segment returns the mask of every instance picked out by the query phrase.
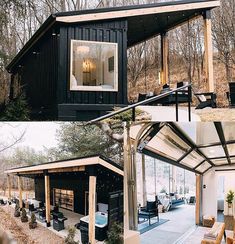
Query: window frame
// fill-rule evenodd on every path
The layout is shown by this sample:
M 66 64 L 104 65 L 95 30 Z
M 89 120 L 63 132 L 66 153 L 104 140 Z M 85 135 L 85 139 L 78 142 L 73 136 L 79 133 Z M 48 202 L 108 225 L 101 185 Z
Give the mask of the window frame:
M 119 84 L 118 75 L 118 51 L 118 43 L 109 42 L 105 42 L 91 41 L 83 40 L 71 39 L 70 46 L 70 64 L 69 83 L 69 87 L 70 91 L 91 91 L 110 92 L 118 92 L 118 82 Z M 72 82 L 73 56 L 73 47 L 75 42 L 87 43 L 100 44 L 113 45 L 115 46 L 114 57 L 114 88 L 112 89 L 103 88 L 100 86 L 82 86 L 80 85 L 75 88 L 71 86 Z

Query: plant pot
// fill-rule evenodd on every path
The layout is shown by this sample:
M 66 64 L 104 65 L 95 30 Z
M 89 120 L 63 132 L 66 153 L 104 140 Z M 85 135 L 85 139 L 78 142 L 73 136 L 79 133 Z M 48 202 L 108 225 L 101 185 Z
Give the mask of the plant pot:
M 232 208 L 232 203 L 228 203 L 228 208 Z
M 35 229 L 37 226 L 37 222 L 31 223 L 30 221 L 29 226 L 30 229 Z
M 19 211 L 15 211 L 14 213 L 14 217 L 20 217 L 20 212 Z
M 22 223 L 27 222 L 28 222 L 28 217 L 24 217 L 23 219 L 21 216 L 21 222 L 24 222 Z

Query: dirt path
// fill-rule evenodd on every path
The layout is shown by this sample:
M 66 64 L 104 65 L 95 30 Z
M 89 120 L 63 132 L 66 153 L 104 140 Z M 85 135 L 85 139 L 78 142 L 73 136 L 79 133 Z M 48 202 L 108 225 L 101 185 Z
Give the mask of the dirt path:
M 50 231 L 46 228 L 40 225 L 35 229 L 34 230 L 30 230 L 28 224 L 29 223 L 21 223 L 20 218 L 16 218 L 13 216 L 14 212 L 13 208 L 9 206 L 0 206 L 0 228 L 1 228 L 5 231 L 11 234 L 13 239 L 14 238 L 17 242 L 19 244 L 62 244 L 64 243 L 63 239 L 52 232 Z

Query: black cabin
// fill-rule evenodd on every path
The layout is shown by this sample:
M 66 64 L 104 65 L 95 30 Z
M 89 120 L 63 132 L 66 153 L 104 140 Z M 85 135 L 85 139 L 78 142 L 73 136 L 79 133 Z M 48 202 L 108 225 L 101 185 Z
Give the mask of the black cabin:
M 111 111 L 115 107 L 127 106 L 127 48 L 160 34 L 164 36 L 167 31 L 191 19 L 201 15 L 218 5 L 218 0 L 184 0 L 173 2 L 148 4 L 142 5 L 78 11 L 52 14 L 26 44 L 7 67 L 8 72 L 11 73 L 11 98 L 14 98 L 14 87 L 20 84 L 26 95 L 27 100 L 32 112 L 32 119 L 41 120 L 90 120 Z

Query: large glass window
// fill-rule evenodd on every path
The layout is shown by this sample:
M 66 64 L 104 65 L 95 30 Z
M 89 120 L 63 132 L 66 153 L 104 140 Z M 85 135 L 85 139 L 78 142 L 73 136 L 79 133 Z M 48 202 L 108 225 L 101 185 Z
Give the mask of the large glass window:
M 54 204 L 59 206 L 59 207 L 63 208 L 74 211 L 74 192 L 72 190 L 58 189 L 54 189 Z
M 103 91 L 118 91 L 118 50 L 117 43 L 98 42 L 88 41 L 72 40 L 71 43 L 70 83 L 70 90 Z

